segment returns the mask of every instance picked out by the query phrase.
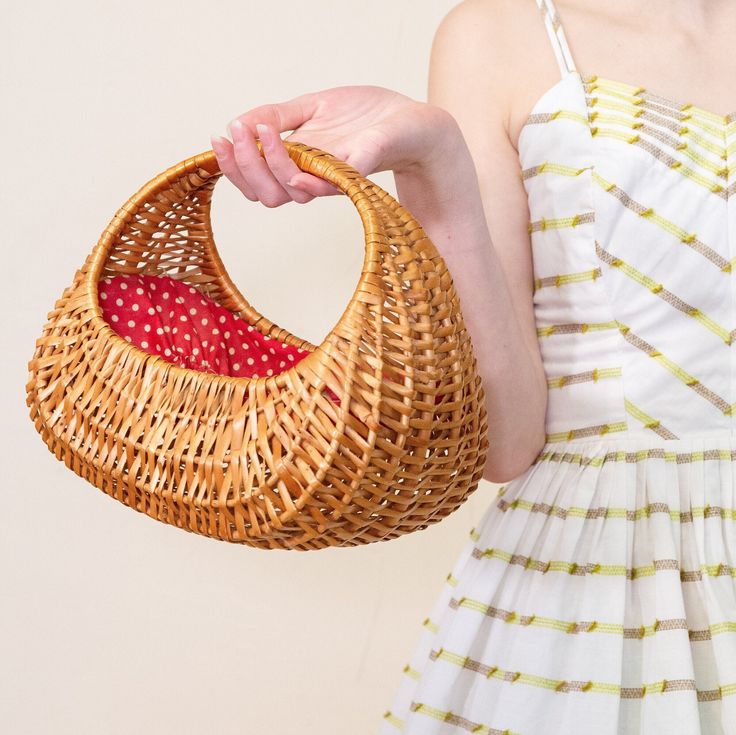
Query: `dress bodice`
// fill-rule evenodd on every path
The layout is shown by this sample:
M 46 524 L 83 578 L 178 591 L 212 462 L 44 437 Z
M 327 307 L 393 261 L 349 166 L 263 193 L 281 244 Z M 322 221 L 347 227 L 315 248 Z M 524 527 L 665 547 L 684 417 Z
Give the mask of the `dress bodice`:
M 528 198 L 535 284 L 534 306 L 539 342 L 549 387 L 546 427 L 548 441 L 563 441 L 583 437 L 657 434 L 666 440 L 734 428 L 736 305 L 734 266 L 736 113 L 725 116 L 656 95 L 643 88 L 595 76 L 584 77 L 575 69 L 562 31 L 548 0 L 536 0 L 548 15 L 546 22 L 562 72 L 561 79 L 538 99 L 521 130 L 518 147 L 522 179 Z

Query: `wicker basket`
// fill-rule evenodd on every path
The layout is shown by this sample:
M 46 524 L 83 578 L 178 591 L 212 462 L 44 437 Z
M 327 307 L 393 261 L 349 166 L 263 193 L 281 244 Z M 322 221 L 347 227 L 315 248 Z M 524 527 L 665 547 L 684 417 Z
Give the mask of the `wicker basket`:
M 484 394 L 469 334 L 464 325 L 459 302 L 447 265 L 415 219 L 384 190 L 332 155 L 297 142 L 284 141 L 290 156 L 300 169 L 331 182 L 351 199 L 361 218 L 366 240 L 361 276 L 341 317 L 319 347 L 299 338 L 261 315 L 242 295 L 227 274 L 213 240 L 209 213 L 213 188 L 222 174 L 212 151 L 189 158 L 156 176 L 121 207 L 51 312 L 30 361 L 26 400 L 33 423 L 52 453 L 76 473 L 115 499 L 159 521 L 214 538 L 256 547 L 305 550 L 389 540 L 426 527 L 456 510 L 480 484 L 488 447 Z M 252 378 L 210 374 L 177 366 L 126 342 L 102 317 L 97 288 L 100 278 L 124 274 L 165 275 L 187 283 L 269 337 L 309 351 L 303 359 L 277 375 Z M 327 396 L 328 388 L 340 397 L 338 403 Z

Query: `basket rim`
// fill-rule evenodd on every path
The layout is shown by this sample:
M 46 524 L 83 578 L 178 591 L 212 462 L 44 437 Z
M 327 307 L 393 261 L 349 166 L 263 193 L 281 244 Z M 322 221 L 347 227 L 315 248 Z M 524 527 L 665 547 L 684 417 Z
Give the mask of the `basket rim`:
M 317 155 L 326 157 L 327 166 L 309 167 L 309 172 L 333 183 L 352 201 L 362 223 L 365 241 L 361 271 L 350 298 L 341 315 L 322 340 L 297 363 L 275 375 L 254 376 L 233 376 L 202 371 L 168 362 L 161 356 L 150 353 L 127 341 L 104 319 L 99 301 L 98 286 L 102 269 L 113 241 L 146 201 L 184 176 L 202 169 L 215 176 L 215 185 L 222 176 L 214 151 L 210 149 L 171 166 L 145 184 L 119 208 L 100 237 L 93 252 L 94 259 L 84 279 L 85 289 L 89 298 L 92 312 L 90 324 L 99 333 L 110 332 L 104 337 L 141 361 L 150 361 L 153 365 L 172 372 L 174 376 L 196 374 L 209 384 L 221 383 L 225 385 L 250 386 L 257 391 L 260 385 L 283 389 L 300 382 L 292 378 L 299 374 L 299 367 L 308 370 L 321 379 L 324 358 L 322 353 L 328 356 L 335 332 L 358 306 L 357 294 L 366 283 L 370 273 L 368 267 L 373 258 L 376 246 L 367 233 L 378 231 L 387 239 L 384 228 L 364 189 L 365 184 L 382 189 L 344 162 L 338 162 L 352 174 L 351 178 L 337 171 L 329 159 L 336 160 L 331 154 L 295 141 L 283 140 L 294 162 L 303 170 L 300 159 L 305 155 L 310 162 Z M 213 241 L 213 248 L 228 279 L 242 299 L 242 294 L 230 277 Z M 342 391 L 339 407 L 347 409 L 344 402 L 350 399 L 350 391 Z M 365 387 L 367 391 L 375 395 L 380 395 L 380 387 L 377 383 L 375 388 Z M 296 339 L 306 341 L 279 324 L 278 327 Z M 268 319 L 265 315 L 251 305 L 251 309 Z M 376 413 L 378 407 L 374 405 L 372 413 Z M 310 394 L 312 401 L 317 399 Z

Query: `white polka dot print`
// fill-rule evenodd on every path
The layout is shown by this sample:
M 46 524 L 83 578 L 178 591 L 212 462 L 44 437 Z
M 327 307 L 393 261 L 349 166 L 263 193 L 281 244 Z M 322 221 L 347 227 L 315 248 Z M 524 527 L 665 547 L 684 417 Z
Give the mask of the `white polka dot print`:
M 256 378 L 277 375 L 301 359 L 309 351 L 294 347 L 267 334 L 263 334 L 242 318 L 201 294 L 196 288 L 167 276 L 122 276 L 101 279 L 98 285 L 99 304 L 105 320 L 117 331 L 119 325 L 125 325 L 125 333 L 121 335 L 126 341 L 182 367 L 218 374 Z M 150 340 L 154 334 L 157 341 Z

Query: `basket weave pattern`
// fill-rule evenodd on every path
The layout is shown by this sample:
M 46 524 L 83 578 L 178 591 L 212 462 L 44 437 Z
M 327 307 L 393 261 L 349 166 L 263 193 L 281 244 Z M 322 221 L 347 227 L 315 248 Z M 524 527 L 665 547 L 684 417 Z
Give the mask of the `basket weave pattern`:
M 120 208 L 50 313 L 29 365 L 27 400 L 32 421 L 51 452 L 79 476 L 126 505 L 164 523 L 221 540 L 262 548 L 305 550 L 372 543 L 423 529 L 456 510 L 479 485 L 488 447 L 484 392 L 456 291 L 444 261 L 415 219 L 390 195 L 347 164 L 318 149 L 285 140 L 288 152 L 299 168 L 331 182 L 349 197 L 361 217 L 365 235 L 365 256 L 358 285 L 337 324 L 317 347 L 260 315 L 231 281 L 215 247 L 210 220 L 212 190 L 221 176 L 213 151 L 189 158 L 151 180 Z M 268 337 L 312 353 L 279 374 L 254 378 L 217 375 L 176 366 L 127 342 L 102 318 L 97 287 L 101 278 L 124 274 L 167 275 L 199 290 Z M 328 388 L 341 397 L 338 404 L 328 396 Z

